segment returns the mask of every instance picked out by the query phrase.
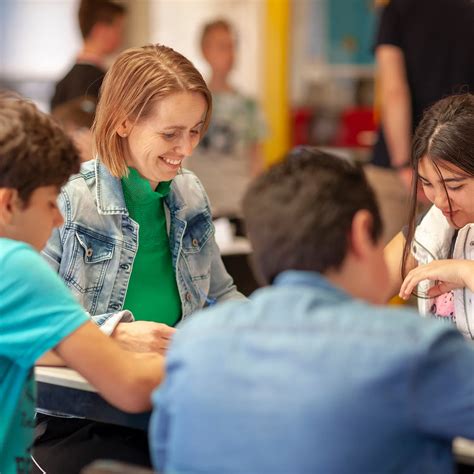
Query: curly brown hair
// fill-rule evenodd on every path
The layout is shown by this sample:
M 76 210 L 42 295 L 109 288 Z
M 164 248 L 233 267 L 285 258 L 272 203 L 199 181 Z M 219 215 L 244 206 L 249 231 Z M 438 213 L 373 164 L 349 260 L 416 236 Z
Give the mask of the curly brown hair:
M 59 187 L 66 183 L 70 175 L 79 171 L 80 165 L 80 158 L 73 144 L 58 125 L 47 115 L 39 111 L 33 103 L 19 97 L 8 94 L 0 94 L 0 188 L 9 188 L 16 189 L 21 200 L 27 205 L 32 192 L 39 187 L 55 185 Z

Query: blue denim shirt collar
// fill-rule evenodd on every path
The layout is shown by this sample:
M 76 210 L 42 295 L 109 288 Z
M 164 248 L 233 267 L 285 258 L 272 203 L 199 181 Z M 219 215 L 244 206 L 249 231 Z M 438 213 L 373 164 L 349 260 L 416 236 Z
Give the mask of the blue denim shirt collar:
M 293 270 L 289 270 L 281 273 L 274 280 L 273 286 L 309 286 L 314 288 L 318 293 L 322 299 L 329 301 L 335 300 L 339 301 L 353 299 L 348 293 L 330 283 L 324 276 L 316 272 Z
M 95 160 L 95 172 L 97 185 L 96 190 L 97 206 L 99 214 L 109 215 L 118 214 L 129 215 L 126 205 L 120 178 L 112 176 L 106 166 L 98 159 Z M 186 207 L 185 200 L 178 188 L 172 184 L 173 192 L 171 192 L 164 198 L 172 216 Z

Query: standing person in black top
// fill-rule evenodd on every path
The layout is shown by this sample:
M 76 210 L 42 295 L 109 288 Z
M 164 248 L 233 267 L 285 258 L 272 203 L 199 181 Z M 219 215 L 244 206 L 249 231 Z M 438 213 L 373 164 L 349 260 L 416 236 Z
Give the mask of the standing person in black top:
M 75 63 L 66 75 L 56 84 L 55 91 L 51 101 L 51 111 L 59 105 L 76 98 L 88 95 L 97 98 L 105 73 L 105 61 L 106 57 L 117 50 L 120 46 L 122 40 L 126 10 L 123 6 L 108 0 L 81 0 L 78 12 L 79 25 L 83 39 L 83 45 L 76 59 Z
M 381 125 L 373 153 L 373 166 L 368 169 L 369 178 L 378 192 L 383 214 L 390 215 L 389 225 L 393 229 L 391 237 L 406 223 L 408 206 L 407 201 L 412 171 L 408 166 L 413 132 L 420 121 L 424 110 L 443 97 L 457 93 L 474 91 L 474 3 L 470 0 L 390 0 L 381 14 L 375 49 L 381 108 Z

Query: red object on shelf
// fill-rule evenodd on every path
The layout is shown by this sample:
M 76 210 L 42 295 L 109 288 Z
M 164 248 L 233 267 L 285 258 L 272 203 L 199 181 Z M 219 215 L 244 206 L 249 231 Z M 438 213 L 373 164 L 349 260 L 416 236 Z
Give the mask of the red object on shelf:
M 338 132 L 334 144 L 335 146 L 346 147 L 356 147 L 369 148 L 374 145 L 375 139 L 376 125 L 375 125 L 373 109 L 368 107 L 355 107 L 353 108 L 348 108 L 342 113 Z
M 313 119 L 314 113 L 314 109 L 309 107 L 298 107 L 293 110 L 292 115 L 292 142 L 293 146 L 304 145 L 309 144 L 310 140 L 310 129 L 311 123 Z

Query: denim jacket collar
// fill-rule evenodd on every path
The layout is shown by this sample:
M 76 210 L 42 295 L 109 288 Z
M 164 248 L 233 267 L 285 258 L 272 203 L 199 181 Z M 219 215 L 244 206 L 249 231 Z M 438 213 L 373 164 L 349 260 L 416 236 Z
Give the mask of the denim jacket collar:
M 179 212 L 183 210 L 187 207 L 185 201 L 184 197 L 183 197 L 181 192 L 178 188 L 173 181 L 171 188 L 172 192 L 165 196 L 164 200 L 167 206 L 170 211 L 171 215 L 177 214 Z
M 99 214 L 109 215 L 118 214 L 129 215 L 124 198 L 121 181 L 119 178 L 112 176 L 106 166 L 102 163 L 100 159 L 95 159 L 96 191 L 97 206 Z M 179 189 L 172 184 L 172 191 L 165 198 L 165 202 L 169 209 L 172 216 L 182 210 L 186 207 L 185 201 Z
M 129 215 L 126 205 L 120 179 L 111 175 L 109 171 L 102 163 L 99 159 L 95 159 L 96 190 L 97 207 L 99 214 L 109 215 L 120 214 Z
M 350 295 L 331 283 L 322 275 L 316 272 L 306 271 L 289 270 L 283 272 L 276 277 L 272 286 L 280 287 L 285 286 L 306 286 L 313 287 L 318 296 L 319 297 L 329 302 L 335 300 L 339 301 L 353 299 Z

